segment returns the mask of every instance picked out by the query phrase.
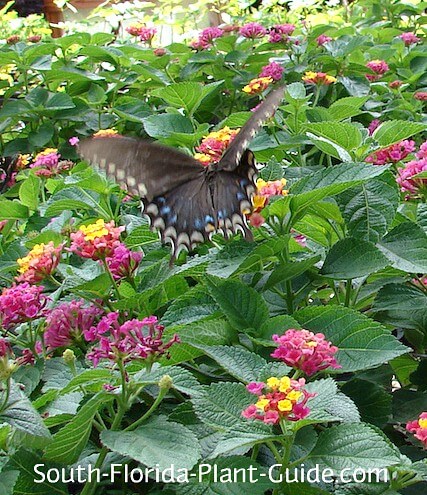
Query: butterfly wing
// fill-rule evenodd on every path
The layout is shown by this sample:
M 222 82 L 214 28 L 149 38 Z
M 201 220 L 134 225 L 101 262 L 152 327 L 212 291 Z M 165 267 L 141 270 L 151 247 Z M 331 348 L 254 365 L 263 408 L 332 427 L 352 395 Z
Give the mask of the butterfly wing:
M 143 197 L 150 201 L 156 196 L 161 195 L 186 182 L 203 175 L 203 168 L 199 162 L 192 157 L 173 148 L 142 140 L 120 136 L 118 137 L 101 137 L 85 139 L 79 145 L 79 152 L 82 157 L 92 163 L 98 164 L 111 177 L 121 184 L 126 186 L 130 193 Z
M 246 239 L 252 240 L 252 234 L 247 225 L 246 216 L 252 209 L 252 196 L 255 190 L 254 180 L 256 172 L 253 155 L 250 151 L 246 151 L 243 156 L 241 162 L 234 172 L 221 171 L 216 173 L 204 168 L 202 175 L 176 187 L 164 194 L 157 196 L 150 201 L 144 200 L 144 213 L 149 216 L 152 226 L 159 230 L 162 242 L 169 242 L 172 247 L 172 263 L 182 249 L 191 250 L 199 243 L 207 240 L 216 232 L 222 233 L 227 239 L 230 234 L 240 231 Z
M 232 171 L 238 167 L 242 157 L 249 144 L 267 119 L 273 116 L 275 111 L 284 97 L 285 86 L 282 85 L 270 92 L 238 133 L 229 147 L 225 152 L 223 156 L 217 165 L 216 170 Z

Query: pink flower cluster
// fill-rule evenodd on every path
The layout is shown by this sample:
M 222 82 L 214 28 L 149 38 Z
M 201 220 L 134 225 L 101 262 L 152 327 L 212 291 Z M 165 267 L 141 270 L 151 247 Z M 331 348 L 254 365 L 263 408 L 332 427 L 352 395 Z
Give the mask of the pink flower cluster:
M 383 74 L 384 75 L 389 69 L 388 65 L 385 61 L 381 60 L 372 60 L 366 64 L 366 67 L 370 69 L 375 74 L 366 74 L 366 78 L 371 82 L 379 80 Z
M 34 319 L 43 316 L 45 306 L 47 302 L 47 297 L 42 294 L 44 287 L 40 286 L 31 285 L 27 282 L 17 285 L 15 284 L 8 288 L 3 289 L 0 299 L 0 321 L 2 326 L 7 330 L 11 329 L 14 326 Z
M 404 44 L 407 46 L 409 46 L 413 44 L 417 44 L 420 40 L 421 41 L 419 37 L 417 37 L 414 33 L 410 32 L 407 32 L 403 33 L 399 36 L 398 37 L 403 40 Z
M 366 162 L 371 163 L 375 165 L 383 165 L 389 163 L 396 163 L 402 160 L 415 150 L 415 142 L 412 140 L 404 140 L 400 142 L 383 149 L 381 149 L 373 153 L 366 158 Z
M 259 77 L 270 77 L 273 81 L 277 81 L 281 80 L 284 70 L 283 66 L 278 63 L 273 61 L 267 65 L 262 67 L 261 73 L 260 73 Z
M 276 25 L 269 29 L 269 43 L 276 43 L 285 42 L 289 41 L 289 36 L 296 30 L 296 26 L 292 24 L 280 24 Z
M 414 94 L 414 98 L 420 101 L 427 101 L 427 91 L 419 91 Z
M 2 338 L 0 338 L 0 358 L 12 356 L 13 352 L 10 344 L 6 339 Z
M 318 46 L 322 46 L 326 43 L 332 41 L 332 38 L 324 34 L 319 35 L 316 40 Z
M 135 252 L 128 249 L 124 244 L 121 243 L 115 247 L 112 254 L 106 258 L 106 262 L 109 269 L 115 280 L 132 276 L 139 264 L 143 256 L 143 252 Z
M 57 149 L 53 148 L 48 148 L 38 154 L 37 154 L 32 164 L 30 164 L 30 168 L 35 169 L 35 175 L 48 178 L 56 175 L 62 172 L 70 169 L 73 163 L 67 160 L 60 160 L 61 155 L 59 154 Z
M 341 367 L 336 360 L 335 355 L 338 351 L 337 347 L 332 345 L 331 342 L 326 340 L 324 334 L 320 333 L 314 333 L 304 329 L 300 330 L 294 329 L 289 329 L 282 335 L 273 335 L 273 339 L 278 345 L 277 349 L 270 356 L 279 359 L 289 366 L 295 368 L 304 372 L 307 376 L 311 376 L 320 371 L 330 368 L 337 369 Z
M 422 172 L 427 172 L 427 157 L 419 159 L 411 161 L 405 164 L 404 168 L 399 168 L 398 171 L 397 182 L 400 186 L 402 191 L 412 193 L 410 194 L 415 194 L 423 190 L 427 190 L 427 178 L 420 178 L 414 177 Z
M 157 28 L 151 28 L 147 27 L 142 23 L 136 23 L 126 28 L 126 31 L 133 36 L 138 36 L 141 41 L 151 43 L 152 39 L 153 39 L 157 32 Z
M 239 29 L 239 34 L 244 37 L 246 38 L 253 39 L 260 38 L 264 37 L 267 33 L 267 29 L 265 28 L 260 24 L 256 22 L 252 22 L 244 25 Z
M 369 136 L 373 136 L 372 135 L 377 128 L 381 125 L 381 121 L 379 119 L 375 119 L 373 120 L 372 120 L 368 127 L 368 130 Z
M 406 428 L 408 431 L 415 434 L 414 436 L 423 443 L 425 449 L 427 449 L 427 411 L 420 414 L 418 419 L 407 423 Z
M 94 260 L 98 260 L 113 256 L 114 250 L 121 244 L 119 239 L 121 234 L 126 228 L 122 226 L 116 228 L 113 221 L 106 223 L 101 219 L 87 226 L 82 225 L 77 232 L 71 234 L 71 238 L 72 242 L 69 250 L 73 253 L 83 258 L 89 258 Z
M 87 358 L 92 361 L 95 368 L 101 359 L 107 359 L 113 362 L 117 362 L 121 360 L 125 362 L 135 359 L 153 360 L 165 354 L 173 344 L 179 342 L 179 337 L 175 334 L 167 343 L 162 340 L 164 330 L 163 326 L 157 324 L 157 318 L 153 316 L 141 320 L 133 319 L 121 324 L 119 324 L 119 312 L 111 312 L 100 320 L 97 326 L 93 326 L 88 330 L 84 331 L 85 339 L 90 342 L 97 342 L 97 345 L 87 354 Z
M 50 350 L 66 346 L 70 344 L 74 340 L 79 340 L 83 333 L 88 330 L 93 326 L 95 319 L 103 313 L 101 309 L 93 305 L 84 308 L 84 301 L 74 301 L 62 303 L 55 308 L 49 311 L 46 320 L 46 325 L 43 338 L 46 347 Z
M 208 27 L 201 31 L 197 40 L 190 43 L 191 47 L 198 50 L 203 50 L 208 48 L 212 46 L 212 41 L 223 36 L 225 32 L 221 28 L 217 27 Z

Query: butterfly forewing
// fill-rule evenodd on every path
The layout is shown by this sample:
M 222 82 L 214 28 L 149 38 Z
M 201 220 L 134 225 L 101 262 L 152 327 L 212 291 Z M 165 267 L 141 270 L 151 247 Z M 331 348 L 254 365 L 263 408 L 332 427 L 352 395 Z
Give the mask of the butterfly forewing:
M 199 162 L 192 157 L 172 148 L 142 140 L 120 136 L 118 137 L 100 137 L 83 140 L 79 145 L 79 153 L 85 159 L 98 165 L 106 171 L 107 175 L 115 179 L 118 183 L 126 186 L 130 193 L 143 197 L 149 200 L 201 175 L 204 171 Z

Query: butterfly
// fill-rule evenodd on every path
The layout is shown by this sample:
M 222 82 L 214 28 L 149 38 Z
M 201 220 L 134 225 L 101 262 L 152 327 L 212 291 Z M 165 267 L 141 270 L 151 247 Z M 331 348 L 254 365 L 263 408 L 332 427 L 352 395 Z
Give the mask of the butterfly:
M 270 92 L 235 137 L 219 161 L 208 166 L 204 167 L 194 158 L 175 149 L 145 140 L 126 137 L 98 137 L 86 139 L 80 142 L 78 150 L 83 159 L 96 164 L 119 183 L 126 186 L 129 192 L 138 196 L 142 199 L 145 214 L 149 218 L 152 228 L 158 229 L 162 243 L 171 243 L 172 249 L 171 264 L 182 249 L 191 250 L 198 244 L 210 239 L 213 233 L 221 233 L 225 238 L 240 231 L 245 239 L 252 240 L 252 234 L 247 224 L 246 217 L 252 210 L 252 198 L 256 189 L 255 181 L 257 171 L 253 154 L 247 147 L 266 120 L 271 117 L 283 99 L 284 86 L 280 86 Z

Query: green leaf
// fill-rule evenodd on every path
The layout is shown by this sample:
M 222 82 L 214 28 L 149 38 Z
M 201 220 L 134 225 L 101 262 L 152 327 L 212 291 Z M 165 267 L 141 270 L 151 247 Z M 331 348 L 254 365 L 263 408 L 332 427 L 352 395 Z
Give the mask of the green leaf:
M 42 419 L 29 400 L 23 393 L 16 384 L 12 382 L 8 400 L 4 408 L 0 414 L 0 423 L 6 423 L 10 425 L 15 429 L 20 430 L 33 439 L 38 440 L 42 443 L 50 440 L 51 436 L 48 430 L 43 423 Z M 0 400 L 4 400 L 4 392 L 0 394 Z
M 395 176 L 388 171 L 382 175 L 355 187 L 347 190 L 338 196 L 337 200 L 347 225 L 350 236 L 359 238 L 376 243 L 387 231 L 395 217 L 400 198 Z
M 169 375 L 172 380 L 173 388 L 184 394 L 192 397 L 196 397 L 200 396 L 204 393 L 204 389 L 190 372 L 178 366 L 161 366 L 156 369 L 148 373 L 144 371 L 139 372 L 134 375 L 134 382 L 141 384 L 145 384 L 158 385 L 159 380 L 165 375 Z
M 293 315 L 303 328 L 316 332 L 321 332 L 325 334 L 326 338 L 339 348 L 337 360 L 342 367 L 338 372 L 348 372 L 372 368 L 408 352 L 410 349 L 401 344 L 391 333 L 388 329 L 360 313 L 345 307 L 335 306 L 327 307 L 313 307 L 302 309 Z
M 321 256 L 317 256 L 300 261 L 285 263 L 287 264 L 280 265 L 272 271 L 265 284 L 264 288 L 266 290 L 271 288 L 278 284 L 296 277 L 302 274 L 308 270 L 320 260 Z
M 45 450 L 45 458 L 56 462 L 69 463 L 67 464 L 76 462 L 86 445 L 92 430 L 92 422 L 95 415 L 103 404 L 113 399 L 104 392 L 101 392 L 92 397 L 89 401 L 85 403 L 71 421 L 64 427 L 59 430 L 54 436 L 52 441 Z
M 268 309 L 266 303 L 258 293 L 253 289 L 236 280 L 219 281 L 210 277 L 207 281 L 209 291 L 214 299 L 222 310 L 232 326 L 238 330 L 244 330 L 250 328 L 258 329 L 268 317 Z
M 179 114 L 157 114 L 159 115 L 154 115 L 144 118 L 144 129 L 149 136 L 159 139 L 160 138 L 167 138 L 177 132 L 188 134 L 194 132 L 193 126 L 190 119 Z
M 386 147 L 405 139 L 425 130 L 426 130 L 427 126 L 426 124 L 404 120 L 391 120 L 383 123 L 375 130 L 372 136 L 378 142 L 381 147 Z
M 361 417 L 364 422 L 383 428 L 392 416 L 392 396 L 388 393 L 378 384 L 364 380 L 354 379 L 344 384 L 341 390 L 355 402 L 361 414 Z
M 51 140 L 53 136 L 55 131 L 55 127 L 50 123 L 45 123 L 40 126 L 37 130 L 33 132 L 29 135 L 28 139 L 32 146 L 36 148 L 41 148 L 47 144 Z
M 29 217 L 29 211 L 27 207 L 15 201 L 11 201 L 1 198 L 0 201 L 0 220 L 14 220 L 25 219 Z
M 47 470 L 55 467 L 44 461 L 33 453 L 25 450 L 18 450 L 10 459 L 8 463 L 8 468 L 19 471 L 19 476 L 14 486 L 13 495 L 68 495 L 69 493 L 64 483 L 60 481 L 56 482 L 49 482 L 46 477 Z M 39 466 L 35 472 L 35 466 L 42 463 L 42 467 Z M 3 478 L 3 471 L 0 476 Z M 36 479 L 38 482 L 34 483 Z
M 391 231 L 379 242 L 378 246 L 395 268 L 411 273 L 427 273 L 427 235 L 420 226 L 411 222 L 405 222 L 400 224 Z
M 370 426 L 365 424 L 343 424 L 331 428 L 325 431 L 320 434 L 316 445 L 313 450 L 309 455 L 308 459 L 313 462 L 332 469 L 338 471 L 345 469 L 371 469 L 387 467 L 400 463 L 400 455 L 398 450 L 381 434 L 377 430 Z
M 158 416 L 153 418 L 133 431 L 112 431 L 104 430 L 100 436 L 102 443 L 113 451 L 131 458 L 149 467 L 157 467 L 160 471 L 170 467 L 172 461 L 176 469 L 191 469 L 197 462 L 200 457 L 200 446 L 195 435 L 188 428 L 181 424 L 169 421 L 164 416 Z
M 16 470 L 4 471 L 4 469 L 1 473 L 0 484 L 0 493 L 3 495 L 13 495 L 14 491 L 14 487 L 20 473 Z
M 380 289 L 373 303 L 373 309 L 375 313 L 375 318 L 380 321 L 394 326 L 413 329 L 419 329 L 427 333 L 427 294 L 421 290 L 401 284 L 390 283 Z
M 340 280 L 349 279 L 365 276 L 377 271 L 383 268 L 389 264 L 388 260 L 374 244 L 361 239 L 351 238 L 345 238 L 334 244 L 327 255 L 320 273 L 326 277 Z
M 217 430 L 226 431 L 234 427 L 238 424 L 244 422 L 242 415 L 242 411 L 253 402 L 254 396 L 248 392 L 243 384 L 226 382 L 220 383 L 212 383 L 209 387 L 205 387 L 203 394 L 197 396 L 192 398 L 192 402 L 197 415 L 202 422 Z
M 156 243 L 160 240 L 156 232 L 151 231 L 148 225 L 143 225 L 138 227 L 137 227 L 126 237 L 125 242 L 126 246 L 130 249 L 133 249 Z
M 169 306 L 161 320 L 162 324 L 166 326 L 187 325 L 210 316 L 220 308 L 218 306 L 204 287 L 196 286 L 190 289 L 187 293 L 180 296 Z
M 36 210 L 38 206 L 39 202 L 39 197 L 41 182 L 39 178 L 31 174 L 28 178 L 23 181 L 20 187 L 19 192 L 19 196 L 21 203 L 27 207 L 31 210 Z
M 315 135 L 326 139 L 342 148 L 348 152 L 354 151 L 361 145 L 362 139 L 362 135 L 359 129 L 355 125 L 350 123 L 330 122 L 322 122 L 320 123 L 313 123 L 306 126 L 308 131 L 309 131 Z M 351 161 L 350 159 L 345 161 Z
M 380 175 L 385 172 L 385 167 L 381 167 L 358 163 L 346 163 L 320 170 L 302 179 L 292 186 L 291 191 L 291 211 L 298 212 L 317 202 L 326 197 L 335 195 L 366 180 L 371 179 Z
M 191 115 L 198 108 L 202 101 L 219 83 L 213 83 L 204 87 L 204 86 L 196 82 L 181 82 L 177 83 L 173 83 L 166 87 L 157 89 L 152 92 L 153 95 L 161 98 L 171 105 L 177 108 L 183 108 L 186 112 L 187 115 Z

